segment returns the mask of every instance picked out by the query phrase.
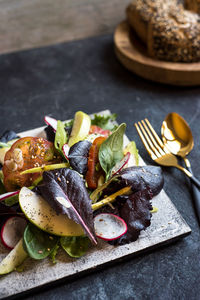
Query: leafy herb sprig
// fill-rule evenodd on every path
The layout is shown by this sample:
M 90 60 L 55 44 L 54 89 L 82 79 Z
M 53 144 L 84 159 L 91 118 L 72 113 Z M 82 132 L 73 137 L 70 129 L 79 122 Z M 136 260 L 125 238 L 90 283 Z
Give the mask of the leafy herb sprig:
M 117 116 L 116 114 L 106 115 L 108 116 L 104 116 L 96 114 L 95 114 L 92 120 L 91 119 L 91 124 L 94 125 L 98 126 L 105 130 L 109 130 L 112 131 L 116 130 L 117 126 L 118 127 L 114 121 L 115 121 Z
M 124 155 L 123 152 L 123 138 L 126 127 L 126 123 L 122 123 L 102 144 L 100 147 L 99 152 L 99 161 L 102 168 L 105 171 L 106 175 L 106 179 L 107 181 L 110 176 L 110 174 L 112 169 L 116 164 L 118 162 L 122 159 Z
M 54 145 L 56 149 L 60 154 L 64 157 L 62 149 L 63 145 L 67 143 L 68 138 L 67 133 L 65 129 L 65 126 L 62 121 L 58 120 L 57 123 L 57 128 L 55 138 Z

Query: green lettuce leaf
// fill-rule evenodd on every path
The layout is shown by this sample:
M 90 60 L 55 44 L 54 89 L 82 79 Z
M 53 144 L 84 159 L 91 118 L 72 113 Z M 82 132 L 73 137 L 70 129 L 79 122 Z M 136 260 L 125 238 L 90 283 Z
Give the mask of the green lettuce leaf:
M 106 180 L 108 180 L 110 173 L 112 169 L 123 157 L 124 156 L 123 151 L 123 141 L 124 133 L 126 128 L 126 124 L 122 123 L 105 141 L 101 144 L 99 151 L 99 161 L 102 168 L 105 171 L 106 175 Z
M 61 237 L 60 241 L 62 248 L 66 251 L 69 256 L 76 258 L 78 258 L 82 256 L 87 252 L 89 245 L 89 239 L 85 236 L 79 236 L 77 237 Z
M 33 225 L 29 223 L 26 228 L 24 232 L 23 241 L 24 247 L 27 252 L 31 258 L 38 260 L 43 259 L 50 255 L 56 246 L 58 242 L 58 237 L 54 236 L 51 235 L 39 229 Z
M 18 203 L 19 201 L 19 195 L 17 194 L 13 196 L 11 196 L 3 200 L 3 203 L 8 206 L 12 206 Z
M 1 169 L 0 171 L 0 194 L 2 194 L 6 193 L 6 192 L 3 182 L 3 173 Z
M 57 243 L 53 250 L 52 251 L 49 256 L 53 264 L 56 264 L 57 263 L 56 256 L 58 252 L 58 250 L 60 247 L 58 243 Z
M 63 156 L 62 148 L 64 144 L 66 144 L 68 139 L 64 124 L 59 119 L 57 122 L 57 128 L 55 138 L 54 145 L 55 147 L 62 156 Z
M 105 116 L 95 114 L 92 120 L 91 121 L 91 125 L 95 125 L 100 127 L 105 130 L 109 130 L 112 131 L 116 129 L 117 127 L 117 126 L 114 121 L 116 120 L 117 115 L 115 114 L 113 114 Z

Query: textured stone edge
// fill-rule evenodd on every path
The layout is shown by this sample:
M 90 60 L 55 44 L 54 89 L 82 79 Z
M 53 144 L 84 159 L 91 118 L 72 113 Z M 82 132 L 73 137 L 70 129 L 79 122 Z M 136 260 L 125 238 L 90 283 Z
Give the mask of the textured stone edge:
M 56 265 L 51 266 L 47 259 L 34 263 L 30 258 L 27 262 L 25 272 L 21 273 L 14 272 L 5 276 L 0 278 L 0 299 L 5 298 L 11 298 L 19 296 L 23 293 L 27 293 L 34 289 L 43 288 L 53 283 L 55 284 L 62 279 L 77 277 L 106 265 L 112 264 L 120 259 L 126 259 L 139 253 L 154 249 L 162 245 L 170 243 L 179 238 L 184 237 L 189 234 L 191 230 L 174 205 L 165 192 L 161 191 L 159 195 L 154 198 L 153 203 L 159 209 L 157 213 L 153 215 L 151 226 L 145 231 L 143 231 L 138 240 L 130 244 L 122 246 L 114 247 L 100 241 L 98 247 L 91 249 L 87 255 L 77 260 L 68 259 L 64 253 L 59 254 L 60 260 Z M 33 135 L 45 137 L 44 132 L 44 127 L 26 131 L 18 134 L 21 136 Z M 98 113 L 99 114 L 110 114 L 110 111 L 106 110 Z M 143 160 L 140 157 L 140 165 L 144 164 Z M 129 142 L 127 136 L 125 139 L 125 143 Z M 12 291 L 10 288 L 10 282 L 12 282 Z M 45 270 L 45 278 L 42 276 Z M 162 212 L 162 208 L 165 213 L 163 216 Z M 68 267 L 66 270 L 66 265 L 68 262 Z

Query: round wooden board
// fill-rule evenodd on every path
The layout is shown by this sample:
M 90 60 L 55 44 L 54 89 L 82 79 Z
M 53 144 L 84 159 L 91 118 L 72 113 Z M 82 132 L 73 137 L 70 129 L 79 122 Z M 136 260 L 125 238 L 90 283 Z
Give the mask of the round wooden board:
M 150 80 L 162 83 L 174 85 L 187 86 L 193 86 L 200 85 L 200 63 L 177 63 L 161 61 L 152 58 L 148 56 L 147 51 L 145 47 L 139 40 L 125 20 L 117 26 L 114 34 L 115 52 L 117 56 L 120 61 L 126 68 L 140 76 Z

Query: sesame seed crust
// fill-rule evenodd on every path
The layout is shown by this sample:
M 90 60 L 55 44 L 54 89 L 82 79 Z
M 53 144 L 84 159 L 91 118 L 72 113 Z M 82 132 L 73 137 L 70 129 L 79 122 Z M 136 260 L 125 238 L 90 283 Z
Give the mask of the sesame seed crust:
M 157 0 L 135 0 L 127 7 L 127 18 L 130 25 L 137 33 L 142 40 L 146 44 L 149 55 L 161 60 L 177 62 L 195 62 L 200 61 L 200 16 L 196 13 L 185 9 L 182 4 L 175 0 L 169 0 L 165 1 Z M 197 1 L 200 8 L 200 0 Z
M 193 11 L 199 14 L 200 14 L 200 0 L 185 0 L 185 3 L 184 1 L 186 9 Z

